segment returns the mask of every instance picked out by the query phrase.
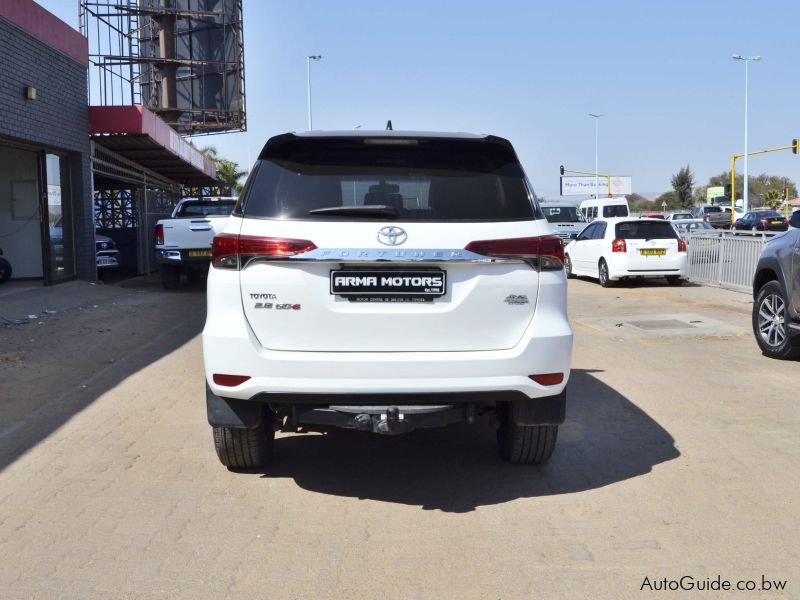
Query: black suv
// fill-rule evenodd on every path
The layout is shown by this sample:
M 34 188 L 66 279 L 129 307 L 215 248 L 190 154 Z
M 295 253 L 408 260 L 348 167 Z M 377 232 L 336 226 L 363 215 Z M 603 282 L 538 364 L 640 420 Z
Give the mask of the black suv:
M 752 321 L 755 338 L 763 353 L 768 357 L 780 359 L 800 358 L 800 228 L 800 211 L 794 211 L 788 223 L 793 229 L 772 239 L 764 246 L 757 266 L 753 284 L 754 298 Z

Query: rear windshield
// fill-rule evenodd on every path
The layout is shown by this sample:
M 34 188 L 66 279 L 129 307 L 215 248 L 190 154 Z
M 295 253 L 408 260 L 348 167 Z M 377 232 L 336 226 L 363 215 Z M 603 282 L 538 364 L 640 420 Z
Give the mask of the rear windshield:
M 666 222 L 642 221 L 631 221 L 627 222 L 617 223 L 615 231 L 615 238 L 620 239 L 677 239 L 679 236 L 670 223 Z
M 545 217 L 550 223 L 585 223 L 586 219 L 577 207 L 572 206 L 566 207 L 542 206 L 541 206 L 541 207 Z
M 200 200 L 183 203 L 177 212 L 176 217 L 187 217 L 217 215 L 230 215 L 236 203 L 234 200 L 228 201 L 203 201 Z
M 277 144 L 263 152 L 243 192 L 242 212 L 249 217 L 310 220 L 368 219 L 414 221 L 496 221 L 542 218 L 525 182 L 523 171 L 513 151 L 504 144 L 479 140 L 372 138 L 323 138 L 319 139 L 291 139 Z M 309 211 L 350 207 L 332 214 L 315 214 Z M 374 211 L 379 207 L 387 207 L 381 212 Z
M 782 216 L 776 211 L 761 211 L 756 213 L 757 217 L 760 218 L 777 218 Z
M 603 207 L 603 212 L 602 216 L 606 218 L 621 217 L 625 217 L 629 215 L 627 206 L 623 205 L 608 205 Z
M 705 207 L 704 209 L 706 213 L 713 212 L 722 212 L 722 208 L 719 207 L 721 206 L 708 206 L 710 207 Z

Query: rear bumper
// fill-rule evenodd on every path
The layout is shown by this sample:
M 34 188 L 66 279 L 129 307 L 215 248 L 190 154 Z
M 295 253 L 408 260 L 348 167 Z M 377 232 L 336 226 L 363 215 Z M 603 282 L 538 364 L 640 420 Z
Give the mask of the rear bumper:
M 490 393 L 410 395 L 394 394 L 345 395 L 337 394 L 263 394 L 249 400 L 218 397 L 206 385 L 207 412 L 209 424 L 215 427 L 244 428 L 259 428 L 264 422 L 267 408 L 289 414 L 288 428 L 301 426 L 334 427 L 382 433 L 403 433 L 422 428 L 442 427 L 452 423 L 475 421 L 479 405 L 510 402 L 517 423 L 528 425 L 558 425 L 565 421 L 566 391 L 554 396 L 531 399 L 518 392 L 494 392 Z
M 608 260 L 609 273 L 610 279 L 617 279 L 629 277 L 664 277 L 671 276 L 686 277 L 688 273 L 688 262 L 687 253 L 680 253 L 676 258 L 647 261 L 640 260 L 632 261 L 625 256 L 610 256 Z
M 528 398 L 548 397 L 562 393 L 567 383 L 571 363 L 572 333 L 566 314 L 566 288 L 564 272 L 547 272 L 541 274 L 536 311 L 519 343 L 511 349 L 495 351 L 439 352 L 312 352 L 267 350 L 260 345 L 244 317 L 237 274 L 212 268 L 209 275 L 207 320 L 203 333 L 203 349 L 206 380 L 213 394 L 227 398 L 264 401 L 265 395 L 274 399 L 269 402 L 279 402 L 294 395 L 362 395 L 366 398 L 388 394 L 408 395 L 489 393 L 512 392 Z M 248 380 L 235 387 L 218 386 L 213 381 L 214 373 L 249 376 Z M 529 374 L 564 373 L 563 382 L 545 387 L 531 380 Z

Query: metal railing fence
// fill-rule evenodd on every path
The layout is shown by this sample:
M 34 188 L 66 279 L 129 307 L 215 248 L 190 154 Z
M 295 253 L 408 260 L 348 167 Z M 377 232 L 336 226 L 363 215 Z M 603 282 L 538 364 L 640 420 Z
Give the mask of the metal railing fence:
M 689 280 L 694 282 L 733 288 L 746 291 L 752 289 L 752 281 L 762 248 L 772 236 L 763 234 L 755 236 L 745 235 L 737 235 L 728 232 L 691 234 L 688 240 Z

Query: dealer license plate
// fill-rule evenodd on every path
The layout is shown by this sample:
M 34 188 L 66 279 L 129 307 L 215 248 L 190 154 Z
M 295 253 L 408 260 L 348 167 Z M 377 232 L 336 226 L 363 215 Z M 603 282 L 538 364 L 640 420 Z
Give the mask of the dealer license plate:
M 330 276 L 330 294 L 346 297 L 352 301 L 375 302 L 388 301 L 386 302 L 424 301 L 443 296 L 446 292 L 446 272 L 439 269 L 427 270 L 332 270 Z
M 210 257 L 211 255 L 211 250 L 209 249 L 207 250 L 190 250 L 187 252 L 188 256 L 193 257 Z
M 661 256 L 666 255 L 666 249 L 662 248 L 649 248 L 645 249 L 640 249 L 640 254 L 644 256 Z

